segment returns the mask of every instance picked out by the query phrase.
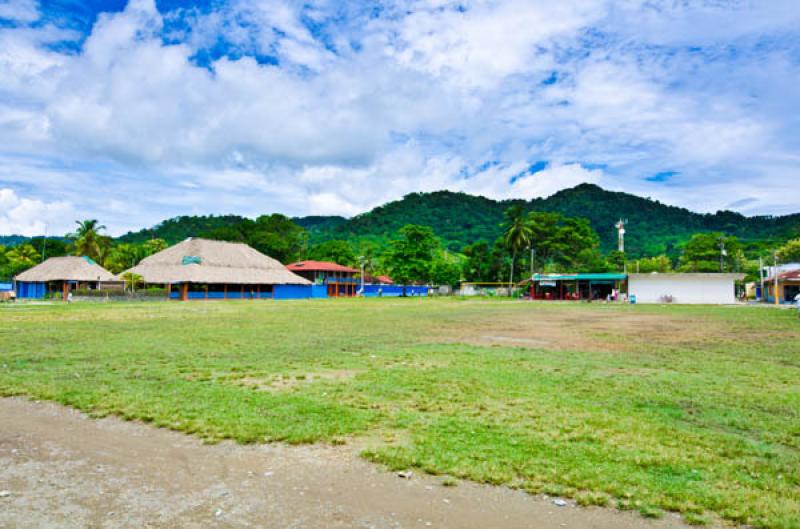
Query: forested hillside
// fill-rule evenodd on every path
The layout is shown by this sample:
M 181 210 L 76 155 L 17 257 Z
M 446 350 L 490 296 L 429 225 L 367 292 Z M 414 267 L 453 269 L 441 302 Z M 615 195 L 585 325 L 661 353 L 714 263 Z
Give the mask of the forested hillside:
M 354 243 L 370 243 L 372 247 L 382 247 L 406 224 L 430 226 L 449 251 L 460 252 L 466 246 L 482 240 L 492 243 L 501 235 L 505 210 L 514 205 L 520 205 L 527 211 L 557 212 L 569 217 L 584 217 L 600 236 L 601 250 L 607 252 L 616 248 L 616 233 L 614 225 L 620 218 L 627 219 L 626 252 L 630 258 L 665 254 L 677 259 L 681 248 L 695 233 L 717 231 L 738 237 L 746 251 L 770 248 L 792 238 L 800 237 L 800 214 L 778 217 L 748 217 L 728 211 L 711 214 L 701 214 L 622 192 L 610 192 L 589 183 L 559 192 L 550 197 L 528 201 L 516 200 L 497 201 L 483 197 L 446 191 L 427 193 L 413 193 L 350 219 L 338 216 L 310 216 L 290 219 L 306 231 L 309 248 L 329 240 L 344 240 Z M 231 228 L 235 230 L 242 228 L 245 218 L 236 215 L 182 216 L 166 220 L 152 228 L 126 234 L 119 238 L 119 242 L 138 243 L 157 238 L 173 244 L 192 236 L 203 236 Z M 11 247 L 24 241 L 27 237 L 4 237 L 1 243 Z
M 139 243 L 156 238 L 165 240 L 170 245 L 175 244 L 189 237 L 197 236 L 221 228 L 236 226 L 246 219 L 236 215 L 225 215 L 221 216 L 209 215 L 207 216 L 182 216 L 168 219 L 153 227 L 135 232 L 130 232 L 122 236 L 117 240 L 127 243 Z
M 601 238 L 601 249 L 606 252 L 616 248 L 617 237 L 614 225 L 620 218 L 627 219 L 626 251 L 630 257 L 666 254 L 677 257 L 681 245 L 695 233 L 707 231 L 719 231 L 736 236 L 747 245 L 768 246 L 800 235 L 800 214 L 781 217 L 748 217 L 729 211 L 712 214 L 701 214 L 626 193 L 610 192 L 592 184 L 583 184 L 543 199 L 500 201 L 454 192 L 415 193 L 353 218 L 331 229 L 318 230 L 310 234 L 312 243 L 333 239 L 358 240 L 386 239 L 404 225 L 411 223 L 431 226 L 450 250 L 457 251 L 479 240 L 494 241 L 502 232 L 503 212 L 514 204 L 522 204 L 527 211 L 557 212 L 569 217 L 582 217 L 588 219 Z

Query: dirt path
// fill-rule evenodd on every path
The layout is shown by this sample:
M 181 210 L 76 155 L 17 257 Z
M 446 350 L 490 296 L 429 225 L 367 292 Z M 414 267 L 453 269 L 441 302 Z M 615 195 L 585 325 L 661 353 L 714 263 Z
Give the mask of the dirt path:
M 415 475 L 405 480 L 359 459 L 349 448 L 268 446 L 241 446 L 230 443 L 208 446 L 186 435 L 113 419 L 92 420 L 75 411 L 49 403 L 35 403 L 20 399 L 0 399 L 0 492 L 0 524 L 2 528 L 71 527 L 258 527 L 281 528 L 538 528 L 686 528 L 672 513 L 657 521 L 644 520 L 637 515 L 598 508 L 558 507 L 549 499 L 510 490 L 462 483 L 455 487 L 444 487 L 438 479 Z

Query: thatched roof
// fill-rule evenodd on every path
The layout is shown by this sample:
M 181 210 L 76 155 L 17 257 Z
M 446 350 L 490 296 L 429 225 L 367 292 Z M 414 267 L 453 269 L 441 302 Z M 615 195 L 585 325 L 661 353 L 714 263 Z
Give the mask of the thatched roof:
M 115 276 L 87 257 L 66 256 L 49 258 L 44 262 L 16 276 L 17 281 L 27 282 L 70 281 L 96 281 L 107 282 L 116 280 Z
M 263 254 L 245 244 L 194 238 L 182 242 L 144 259 L 136 266 L 126 271 L 141 276 L 146 283 L 157 284 L 177 283 L 226 284 L 296 284 L 309 285 L 309 281 L 291 272 L 278 261 Z

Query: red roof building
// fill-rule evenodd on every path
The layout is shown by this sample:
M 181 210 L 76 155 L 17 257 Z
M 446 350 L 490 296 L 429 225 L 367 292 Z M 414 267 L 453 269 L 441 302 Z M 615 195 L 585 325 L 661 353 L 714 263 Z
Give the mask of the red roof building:
M 778 274 L 777 303 L 790 303 L 794 302 L 795 298 L 800 292 L 800 270 L 793 270 Z M 764 283 L 766 287 L 766 298 L 769 302 L 776 303 L 775 288 L 775 276 L 766 279 Z
M 355 269 L 332 262 L 307 260 L 287 265 L 287 269 L 294 273 L 311 281 L 316 284 L 328 286 L 328 297 L 351 297 L 357 295 L 358 287 L 358 281 L 355 276 L 359 272 Z

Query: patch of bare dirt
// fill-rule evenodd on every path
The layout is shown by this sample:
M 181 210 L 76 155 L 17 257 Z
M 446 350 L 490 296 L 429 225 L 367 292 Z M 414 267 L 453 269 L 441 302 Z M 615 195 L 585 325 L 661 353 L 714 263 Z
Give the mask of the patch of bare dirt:
M 182 434 L 109 418 L 94 421 L 75 411 L 50 403 L 34 403 L 20 399 L 0 399 L 0 492 L 0 527 L 9 528 L 250 527 L 325 529 L 352 528 L 525 528 L 548 529 L 577 528 L 612 529 L 653 528 L 687 528 L 671 513 L 660 520 L 646 520 L 633 513 L 622 513 L 607 509 L 554 505 L 552 500 L 502 488 L 462 483 L 456 487 L 444 487 L 439 479 L 416 476 L 404 480 L 358 458 L 351 447 L 291 447 L 280 445 L 243 446 L 227 443 L 210 446 Z
M 723 331 L 706 322 L 699 322 L 664 314 L 642 313 L 616 310 L 612 307 L 601 306 L 577 310 L 573 307 L 544 307 L 538 310 L 521 311 L 517 310 L 489 319 L 466 319 L 451 326 L 445 333 L 444 341 L 452 343 L 467 343 L 479 345 L 498 345 L 559 350 L 575 350 L 617 352 L 627 351 L 643 343 L 671 344 L 676 345 L 683 342 L 692 343 L 699 339 L 706 340 Z
M 236 380 L 237 384 L 241 385 L 261 391 L 277 392 L 284 391 L 300 386 L 323 380 L 332 381 L 348 380 L 353 378 L 365 370 L 329 370 L 319 372 L 288 375 L 278 375 L 266 377 L 244 377 Z

